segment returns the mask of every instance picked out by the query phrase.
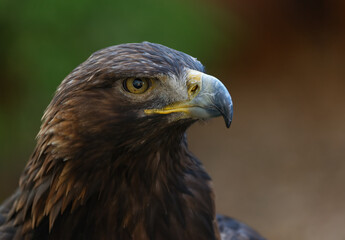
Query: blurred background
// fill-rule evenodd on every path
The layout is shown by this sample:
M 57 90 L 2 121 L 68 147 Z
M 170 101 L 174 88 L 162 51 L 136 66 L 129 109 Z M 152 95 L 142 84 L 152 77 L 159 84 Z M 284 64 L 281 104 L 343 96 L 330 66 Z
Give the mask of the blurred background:
M 217 211 L 237 218 L 252 226 L 269 239 L 285 240 L 296 239 L 345 239 L 345 21 L 345 2 L 340 0 L 262 0 L 258 1 L 240 0 L 176 0 L 66 1 L 50 0 L 18 1 L 0 0 L 0 202 L 16 189 L 20 174 L 33 149 L 42 114 L 62 79 L 93 52 L 104 47 L 121 43 L 148 41 L 160 43 L 185 52 L 201 60 L 206 66 L 208 72 L 222 80 L 229 89 L 234 101 L 234 120 L 230 129 L 226 130 L 221 118 L 193 126 L 189 131 L 190 148 L 203 162 L 213 178 L 217 197 Z

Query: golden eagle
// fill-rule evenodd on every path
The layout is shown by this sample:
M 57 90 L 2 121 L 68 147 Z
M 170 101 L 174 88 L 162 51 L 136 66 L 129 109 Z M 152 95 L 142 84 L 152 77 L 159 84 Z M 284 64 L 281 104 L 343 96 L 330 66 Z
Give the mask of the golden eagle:
M 232 100 L 226 88 L 218 79 L 204 73 L 204 67 L 198 60 L 186 54 L 158 44 L 144 42 L 112 46 L 96 52 L 69 74 L 62 82 L 44 114 L 41 127 L 37 137 L 37 145 L 21 176 L 18 190 L 0 207 L 0 239 L 64 239 L 171 240 L 262 239 L 257 233 L 245 225 L 230 218 L 215 214 L 214 196 L 209 176 L 198 159 L 188 150 L 185 133 L 187 128 L 196 121 L 222 115 L 228 128 L 232 118 Z

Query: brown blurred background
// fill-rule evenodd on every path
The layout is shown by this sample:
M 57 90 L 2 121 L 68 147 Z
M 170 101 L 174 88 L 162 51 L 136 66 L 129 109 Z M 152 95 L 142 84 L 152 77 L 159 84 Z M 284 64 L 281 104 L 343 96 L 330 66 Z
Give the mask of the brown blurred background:
M 221 118 L 193 126 L 189 132 L 189 141 L 191 149 L 204 163 L 214 180 L 218 211 L 230 215 L 248 223 L 269 239 L 285 240 L 296 239 L 345 239 L 345 29 L 345 2 L 340 0 L 274 0 L 162 1 L 154 0 L 113 2 L 71 1 L 67 3 L 53 1 L 48 4 L 44 0 L 18 3 L 0 0 L 0 71 L 0 201 L 16 189 L 19 175 L 35 144 L 34 137 L 38 130 L 41 116 L 59 82 L 76 66 L 97 49 L 124 42 L 139 42 L 145 40 L 161 43 L 193 55 L 206 65 L 208 72 L 225 82 L 234 100 L 234 120 L 230 129 L 226 130 Z

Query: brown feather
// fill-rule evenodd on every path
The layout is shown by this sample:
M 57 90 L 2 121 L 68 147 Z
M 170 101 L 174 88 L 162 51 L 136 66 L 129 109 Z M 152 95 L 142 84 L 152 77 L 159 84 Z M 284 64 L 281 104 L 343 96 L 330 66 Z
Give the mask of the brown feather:
M 119 45 L 102 50 L 95 53 L 66 77 L 58 88 L 54 97 L 43 115 L 41 128 L 37 136 L 37 145 L 21 177 L 18 191 L 0 210 L 0 217 L 5 216 L 0 227 L 0 239 L 104 239 L 167 240 L 184 239 L 213 240 L 220 239 L 215 215 L 214 196 L 210 179 L 199 161 L 189 152 L 186 141 L 185 130 L 196 120 L 188 119 L 172 121 L 168 116 L 145 116 L 142 111 L 148 107 L 160 108 L 176 100 L 173 89 L 164 89 L 160 92 L 147 98 L 138 96 L 136 98 L 123 94 L 122 80 L 131 77 L 160 78 L 162 82 L 172 79 L 184 79 L 186 69 L 205 70 L 200 62 L 185 54 L 157 44 L 143 43 Z

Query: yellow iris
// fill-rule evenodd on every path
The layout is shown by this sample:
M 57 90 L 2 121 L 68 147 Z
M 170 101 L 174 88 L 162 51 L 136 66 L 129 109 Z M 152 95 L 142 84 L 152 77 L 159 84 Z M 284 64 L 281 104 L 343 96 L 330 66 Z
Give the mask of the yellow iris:
M 129 78 L 124 81 L 124 87 L 128 92 L 136 94 L 140 94 L 146 92 L 149 88 L 151 84 L 151 79 L 147 78 Z

